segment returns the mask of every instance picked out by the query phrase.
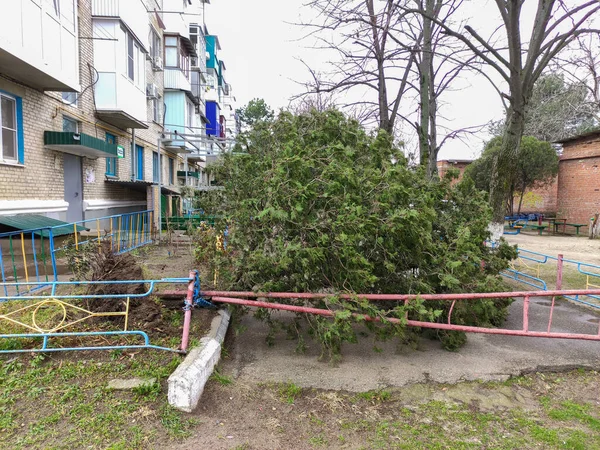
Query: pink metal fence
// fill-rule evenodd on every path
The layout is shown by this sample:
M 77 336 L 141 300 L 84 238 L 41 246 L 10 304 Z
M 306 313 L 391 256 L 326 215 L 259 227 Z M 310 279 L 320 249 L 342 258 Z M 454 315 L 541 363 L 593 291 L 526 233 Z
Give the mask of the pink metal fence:
M 591 290 L 563 290 L 480 293 L 411 295 L 405 294 L 343 294 L 336 297 L 343 299 L 352 299 L 357 298 L 372 301 L 391 301 L 408 303 L 417 299 L 425 301 L 447 301 L 451 303 L 446 323 L 421 321 L 406 319 L 406 325 L 414 327 L 499 335 L 586 340 L 600 341 L 600 323 L 597 334 L 589 334 L 552 331 L 552 324 L 557 297 L 584 295 L 600 295 L 600 288 Z M 481 299 L 504 299 L 507 298 L 523 298 L 522 329 L 495 328 L 461 325 L 452 323 L 452 314 L 454 307 L 458 301 L 471 301 Z M 311 293 L 271 292 L 265 293 L 224 291 L 201 291 L 202 297 L 213 302 L 279 310 L 333 317 L 336 312 L 331 310 L 306 306 L 293 305 L 268 301 L 266 299 L 298 299 L 310 300 L 332 298 L 331 294 Z M 551 297 L 552 299 L 545 331 L 530 330 L 530 299 L 537 297 Z M 187 293 L 183 291 L 166 291 L 159 294 L 163 297 L 185 297 Z M 380 319 L 357 313 L 363 319 L 369 321 L 377 321 Z M 405 322 L 395 318 L 388 318 L 389 322 L 398 323 Z

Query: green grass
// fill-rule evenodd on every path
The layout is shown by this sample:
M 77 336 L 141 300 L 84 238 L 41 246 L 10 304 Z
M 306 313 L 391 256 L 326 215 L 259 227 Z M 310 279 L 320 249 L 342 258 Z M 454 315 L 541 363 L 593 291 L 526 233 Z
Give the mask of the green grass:
M 376 403 L 389 401 L 392 397 L 392 393 L 387 390 L 372 390 L 374 391 L 369 391 L 358 393 L 353 397 L 357 400 L 363 400 Z
M 227 386 L 232 384 L 233 382 L 232 378 L 228 376 L 222 374 L 217 370 L 219 369 L 215 369 L 213 373 L 210 377 L 210 379 L 215 381 L 224 386 Z
M 289 404 L 293 404 L 296 399 L 302 394 L 302 388 L 292 383 L 285 383 L 280 385 L 279 390 L 279 396 Z
M 176 440 L 190 436 L 197 422 L 183 417 L 182 413 L 169 407 L 160 383 L 169 376 L 181 360 L 180 356 L 170 353 L 149 351 L 121 360 L 114 355 L 105 354 L 103 358 L 88 361 L 45 356 L 21 357 L 0 363 L 0 448 L 20 449 L 41 448 L 98 448 L 131 449 L 147 448 L 149 443 L 164 435 Z M 156 384 L 143 386 L 132 391 L 113 391 L 106 388 L 109 379 L 137 376 L 155 377 L 160 381 Z

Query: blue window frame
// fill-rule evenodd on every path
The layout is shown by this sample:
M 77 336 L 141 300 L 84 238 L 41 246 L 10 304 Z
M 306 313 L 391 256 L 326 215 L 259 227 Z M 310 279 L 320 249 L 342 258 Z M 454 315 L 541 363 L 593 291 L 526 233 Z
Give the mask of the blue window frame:
M 135 149 L 136 147 L 136 169 L 137 167 L 136 174 L 136 180 L 144 181 L 144 147 L 141 146 L 136 144 Z
M 158 183 L 159 179 L 159 166 L 158 168 L 159 162 L 158 152 L 153 152 L 152 156 L 153 156 L 152 160 L 153 168 L 153 182 Z
M 5 91 L 0 90 L 0 162 L 4 162 L 24 164 L 24 144 L 23 121 L 22 98 L 11 94 Z
M 106 158 L 106 170 L 105 174 L 109 176 L 117 176 L 117 157 L 113 158 Z M 117 140 L 116 136 L 112 134 L 107 132 L 105 135 L 105 140 L 107 143 L 117 145 Z

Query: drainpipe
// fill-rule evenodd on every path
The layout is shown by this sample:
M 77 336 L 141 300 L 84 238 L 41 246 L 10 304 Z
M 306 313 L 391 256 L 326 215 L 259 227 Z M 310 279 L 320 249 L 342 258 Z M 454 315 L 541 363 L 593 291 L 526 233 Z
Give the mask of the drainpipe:
M 158 186 L 158 215 L 157 213 L 158 221 L 158 230 L 159 242 L 160 238 L 162 229 L 162 170 L 161 163 L 162 157 L 160 148 L 161 148 L 162 139 L 161 140 L 160 134 L 157 140 L 158 164 L 158 178 L 157 182 Z
M 131 162 L 131 166 L 132 170 L 131 174 L 131 180 L 135 182 L 136 176 L 136 160 L 135 156 L 137 155 L 135 153 L 136 149 L 135 130 L 136 129 L 132 128 L 132 136 L 131 157 L 132 155 Z

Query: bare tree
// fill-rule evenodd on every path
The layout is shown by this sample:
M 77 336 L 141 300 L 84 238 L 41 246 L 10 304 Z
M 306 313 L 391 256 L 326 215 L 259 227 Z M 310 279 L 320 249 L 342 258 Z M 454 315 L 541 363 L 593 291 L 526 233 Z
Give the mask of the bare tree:
M 456 30 L 434 17 L 424 7 L 411 10 L 428 18 L 444 29 L 445 33 L 461 41 L 484 63 L 499 74 L 507 87 L 507 92 L 503 92 L 503 85 L 493 83 L 501 96 L 507 111 L 501 149 L 493 163 L 490 197 L 493 214 L 490 230 L 494 239 L 498 239 L 503 230 L 506 200 L 510 194 L 511 175 L 514 171 L 524 130 L 526 107 L 532 95 L 534 84 L 552 59 L 579 36 L 596 31 L 583 25 L 600 10 L 600 3 L 596 0 L 584 1 L 575 6 L 567 4 L 565 0 L 538 0 L 536 13 L 532 23 L 530 36 L 524 39 L 521 32 L 522 24 L 521 15 L 525 0 L 494 0 L 501 17 L 505 40 L 501 43 L 492 41 L 492 35 L 487 40 L 469 25 L 464 26 L 464 32 Z M 404 8 L 405 13 L 412 11 Z
M 447 36 L 437 22 L 450 23 L 463 0 L 384 0 L 378 8 L 373 0 L 313 0 L 307 4 L 318 12 L 321 22 L 305 25 L 312 29 L 310 35 L 318 39 L 320 49 L 333 50 L 338 56 L 332 63 L 333 73 L 318 73 L 307 66 L 312 78 L 305 86 L 307 91 L 299 96 L 329 93 L 345 94 L 357 90 L 367 93 L 359 99 L 344 104 L 363 120 L 376 120 L 379 127 L 391 133 L 397 132 L 399 119 L 412 127 L 418 137 L 420 160 L 431 179 L 437 175 L 437 156 L 442 144 L 468 130 L 445 129 L 438 125 L 441 96 L 452 88 L 463 68 L 471 66 L 475 59 L 472 54 L 465 52 L 466 46 Z M 426 15 L 417 14 L 410 9 L 425 9 Z M 376 101 L 369 95 L 369 91 L 376 93 Z
M 553 70 L 560 73 L 572 84 L 584 87 L 588 95 L 585 107 L 586 111 L 592 111 L 594 115 L 594 123 L 590 126 L 597 126 L 600 122 L 600 49 L 600 35 L 596 33 L 590 33 L 584 36 L 578 36 L 577 38 L 569 48 L 570 52 L 566 57 L 558 59 L 555 64 Z
M 375 120 L 379 128 L 393 134 L 399 115 L 400 103 L 409 89 L 409 77 L 416 61 L 411 44 L 399 46 L 390 37 L 390 30 L 404 19 L 399 14 L 399 8 L 394 0 L 377 1 L 373 0 L 312 0 L 305 4 L 315 10 L 321 22 L 299 24 L 311 30 L 308 36 L 315 38 L 318 43 L 314 48 L 336 52 L 336 60 L 331 61 L 332 73 L 321 74 L 308 67 L 312 79 L 305 84 L 306 92 L 297 97 L 310 94 L 336 93 L 339 98 L 351 91 L 360 91 L 366 95 L 357 94 L 356 99 L 346 102 L 343 106 L 363 111 L 363 120 Z M 369 93 L 377 94 L 374 99 Z

